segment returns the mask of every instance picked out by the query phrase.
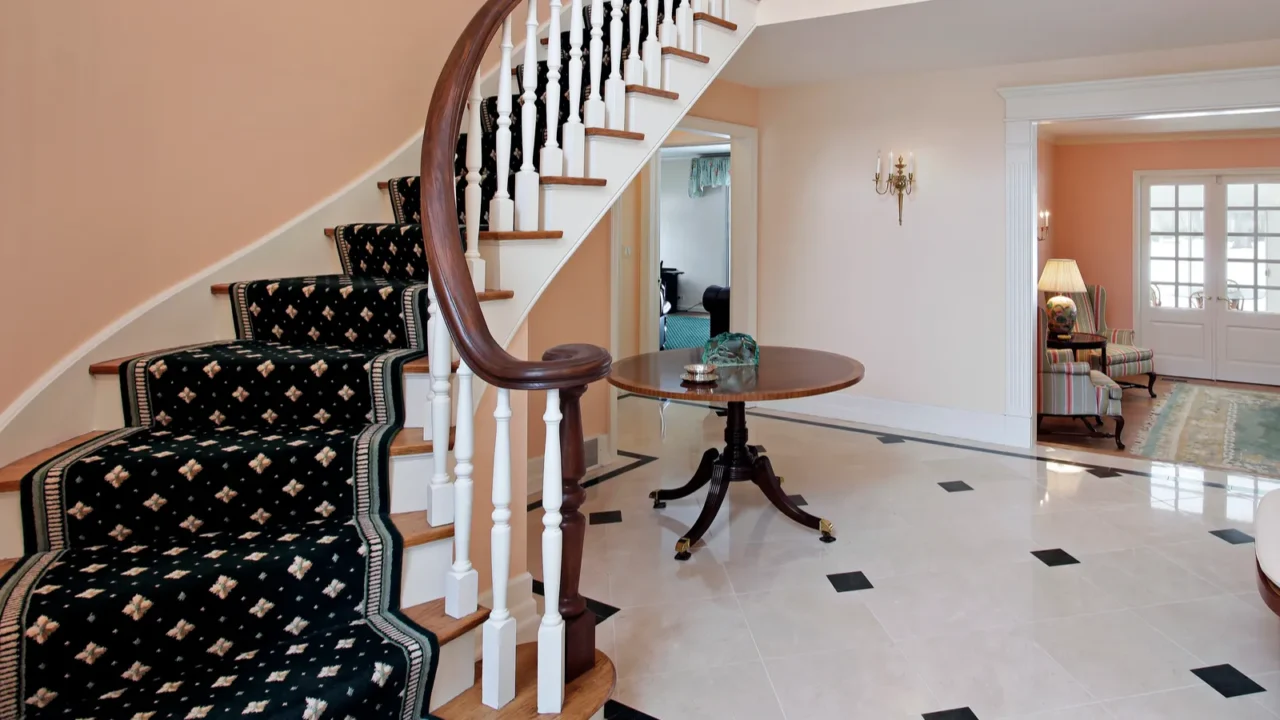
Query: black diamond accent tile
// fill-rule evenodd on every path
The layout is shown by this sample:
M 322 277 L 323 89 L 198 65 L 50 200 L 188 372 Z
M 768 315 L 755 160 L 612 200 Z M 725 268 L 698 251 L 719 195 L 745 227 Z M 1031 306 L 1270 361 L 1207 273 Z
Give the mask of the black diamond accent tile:
M 1211 534 L 1233 545 L 1254 543 L 1254 537 L 1242 531 L 1232 528 L 1226 529 L 1210 531 Z
M 924 720 L 979 720 L 975 713 L 968 707 L 954 709 L 934 712 L 923 715 Z
M 594 512 L 589 514 L 589 522 L 591 525 L 612 524 L 622 522 L 622 515 L 621 511 L 604 511 L 602 512 Z
M 871 589 L 874 587 L 863 572 L 850 572 L 846 573 L 832 574 L 827 576 L 833 587 L 839 593 Z
M 652 716 L 613 700 L 608 700 L 605 705 L 604 710 L 604 720 L 659 720 Z
M 1215 690 L 1225 697 L 1229 698 L 1256 693 L 1265 692 L 1264 688 L 1228 663 L 1191 670 L 1194 674 Z
M 808 505 L 807 500 L 803 496 L 799 494 L 793 495 L 787 495 L 788 499 L 795 505 L 798 507 L 802 507 Z
M 1088 473 L 1099 478 L 1108 478 L 1121 476 L 1121 473 L 1111 468 L 1089 468 Z
M 964 481 L 949 481 L 937 483 L 941 487 L 948 492 L 956 492 L 971 491 L 974 489 Z
M 1047 550 L 1033 551 L 1031 554 L 1048 566 L 1052 567 L 1075 564 L 1079 564 L 1078 560 L 1062 549 L 1049 549 Z
M 876 438 L 883 444 L 897 444 L 906 442 L 904 438 L 895 436 L 880 436 Z
M 590 598 L 584 598 L 588 610 L 597 616 L 597 623 L 603 622 L 619 612 L 619 608 L 607 604 Z M 545 597 L 545 586 L 542 580 L 533 579 L 532 582 L 532 588 L 533 594 Z

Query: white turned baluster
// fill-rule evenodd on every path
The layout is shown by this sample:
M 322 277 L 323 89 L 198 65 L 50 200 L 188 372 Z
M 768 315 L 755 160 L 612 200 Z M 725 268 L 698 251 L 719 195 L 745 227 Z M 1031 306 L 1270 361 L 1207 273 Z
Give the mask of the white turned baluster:
M 537 51 L 538 31 L 537 0 L 529 0 L 524 63 L 522 106 L 522 166 L 515 179 L 515 224 L 518 231 L 539 231 L 540 193 L 540 177 L 534 166 L 535 138 L 537 121 L 536 92 L 538 69 Z
M 466 186 L 464 195 L 465 209 L 466 248 L 465 255 L 475 292 L 482 292 L 485 288 L 485 262 L 479 252 L 479 238 L 482 210 L 482 196 L 481 179 L 483 132 L 482 126 L 483 100 L 479 76 L 473 83 L 469 100 L 466 157 Z
M 563 541 L 561 526 L 561 510 L 563 498 L 561 456 L 559 428 L 562 417 L 559 390 L 547 390 L 545 419 L 546 427 L 543 479 L 544 528 L 542 541 L 545 609 L 538 635 L 538 690 L 537 707 L 538 713 L 560 713 L 563 704 L 565 679 L 565 625 L 559 611 L 561 570 Z
M 703 29 L 701 25 L 695 21 L 694 16 L 698 13 L 705 13 L 707 10 L 707 4 L 708 0 L 693 0 L 692 12 L 689 21 L 693 36 L 692 47 L 691 49 L 696 52 L 701 53 L 703 48 Z
M 569 117 L 563 128 L 563 139 L 565 174 L 571 177 L 585 177 L 585 129 L 581 116 L 581 96 L 583 72 L 582 47 L 584 37 L 583 0 L 572 0 L 570 26 L 570 56 L 568 76 L 570 102 L 569 109 Z
M 626 104 L 625 91 L 626 83 L 623 78 L 621 65 L 623 40 L 622 5 L 625 0 L 610 0 L 612 11 L 610 26 L 610 75 L 605 85 L 605 93 L 608 129 L 624 130 L 626 126 Z
M 497 108 L 498 112 L 496 139 L 497 183 L 496 194 L 490 205 L 490 231 L 507 232 L 514 230 L 514 201 L 510 198 L 509 189 L 510 166 L 512 134 L 510 130 L 512 105 L 512 22 L 509 16 L 504 22 L 501 48 L 502 56 L 498 80 Z
M 724 0 L 709 0 L 709 4 L 708 13 L 716 17 L 723 17 L 723 4 Z
M 603 0 L 591 0 L 591 36 L 589 54 L 589 71 L 591 91 L 585 105 L 585 126 L 593 128 L 603 128 L 606 124 L 606 105 L 602 97 L 603 27 L 605 13 Z
M 474 408 L 472 402 L 473 373 L 463 360 L 458 369 L 458 406 L 455 448 L 455 505 L 454 542 L 455 558 L 451 569 L 446 578 L 446 615 L 460 619 L 477 611 L 478 605 L 478 574 L 470 560 L 470 548 L 473 495 Z
M 682 50 L 692 51 L 694 43 L 692 29 L 693 24 L 690 4 L 691 0 L 679 0 L 680 5 L 676 12 L 676 22 L 678 34 L 678 48 Z
M 629 14 L 629 43 L 630 51 L 626 61 L 625 72 L 625 83 L 640 85 L 644 84 L 644 75 L 645 67 L 641 55 L 642 39 L 642 15 L 644 11 L 639 0 L 631 0 Z
M 482 701 L 489 707 L 500 708 L 513 700 L 515 695 L 515 668 L 517 625 L 507 606 L 507 596 L 511 558 L 511 471 L 510 420 L 512 416 L 509 389 L 498 388 L 495 413 L 495 442 L 493 468 L 492 499 L 494 510 L 492 514 L 491 553 L 493 603 L 492 611 L 483 628 L 483 654 Z
M 562 58 L 561 17 L 562 13 L 562 0 L 550 0 L 550 15 L 548 57 L 548 82 L 545 95 L 547 108 L 546 127 L 546 140 L 541 152 L 540 163 L 541 176 L 564 176 L 564 154 L 559 145 L 560 103 L 562 96 L 560 85 Z
M 659 0 L 650 0 L 647 8 L 648 12 L 648 35 L 643 45 L 643 59 L 645 71 L 645 85 L 654 88 L 661 88 L 661 43 L 658 39 L 659 21 Z
M 434 528 L 454 523 L 454 487 L 449 481 L 447 462 L 450 421 L 450 374 L 452 354 L 450 335 L 443 318 L 438 315 L 436 281 L 433 277 L 429 289 L 429 301 L 435 322 L 429 345 L 429 359 L 432 382 L 433 472 L 430 488 L 428 512 L 428 523 Z
M 674 6 L 675 0 L 663 0 L 664 16 L 660 39 L 661 43 L 664 47 L 676 47 L 678 44 L 678 31 L 675 21 Z

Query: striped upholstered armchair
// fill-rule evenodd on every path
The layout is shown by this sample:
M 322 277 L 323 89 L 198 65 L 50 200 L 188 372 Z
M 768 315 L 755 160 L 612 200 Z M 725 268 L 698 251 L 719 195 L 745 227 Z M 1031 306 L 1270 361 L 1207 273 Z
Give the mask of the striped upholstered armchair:
M 1157 397 L 1154 388 L 1157 377 L 1154 368 L 1153 350 L 1134 346 L 1136 331 L 1128 329 L 1109 329 L 1105 320 L 1106 300 L 1106 289 L 1099 285 L 1088 285 L 1086 293 L 1072 293 L 1068 295 L 1076 304 L 1078 311 L 1075 331 L 1102 335 L 1108 338 L 1106 368 L 1102 368 L 1100 353 L 1096 350 L 1080 352 L 1080 359 L 1087 359 L 1093 368 L 1102 371 L 1112 379 L 1146 375 L 1148 379 L 1146 387 L 1152 398 Z M 1121 382 L 1122 387 L 1143 388 L 1140 384 Z
M 1125 421 L 1121 413 L 1122 387 L 1113 380 L 1097 370 L 1093 370 L 1087 362 L 1075 362 L 1071 350 L 1048 349 L 1046 343 L 1048 325 L 1046 313 L 1042 308 L 1039 312 L 1038 358 L 1039 370 L 1039 410 L 1037 419 L 1038 429 L 1046 416 L 1077 417 L 1089 427 L 1091 436 L 1110 437 L 1100 432 L 1103 417 L 1113 417 L 1115 424 L 1114 436 L 1117 447 L 1121 450 L 1125 448 L 1121 437 Z M 1100 426 L 1096 429 L 1089 422 L 1095 418 Z

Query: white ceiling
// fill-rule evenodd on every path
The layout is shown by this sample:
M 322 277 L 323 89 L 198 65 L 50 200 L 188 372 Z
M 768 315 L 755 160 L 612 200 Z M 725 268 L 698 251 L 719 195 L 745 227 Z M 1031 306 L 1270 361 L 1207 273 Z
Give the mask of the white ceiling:
M 1252 112 L 1245 114 L 1216 114 L 1187 117 L 1170 117 L 1097 120 L 1041 124 L 1040 132 L 1043 137 L 1057 141 L 1076 139 L 1084 140 L 1116 136 L 1198 133 L 1246 133 L 1251 131 L 1266 132 L 1280 129 L 1280 107 L 1264 112 Z
M 1280 38 L 1280 0 L 934 0 L 759 27 L 722 75 L 729 80 L 762 88 L 830 81 L 871 73 L 891 72 L 922 72 L 1126 53 Z

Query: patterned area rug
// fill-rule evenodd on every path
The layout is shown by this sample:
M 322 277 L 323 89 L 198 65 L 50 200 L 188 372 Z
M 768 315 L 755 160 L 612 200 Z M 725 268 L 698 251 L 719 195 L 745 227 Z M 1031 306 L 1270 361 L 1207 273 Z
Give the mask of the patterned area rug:
M 413 280 L 370 276 L 372 257 L 397 257 L 395 275 L 426 278 L 420 230 L 389 233 L 377 226 L 361 226 L 363 233 L 344 227 L 344 239 L 359 236 L 364 263 L 349 256 L 350 242 L 338 243 L 348 275 L 257 281 L 231 287 L 238 339 L 143 356 L 122 366 L 120 380 L 128 427 L 102 436 L 48 462 L 25 479 L 21 490 L 27 555 L 0 582 L 0 718 L 118 718 L 144 720 L 240 717 L 417 719 L 424 716 L 438 654 L 437 640 L 405 619 L 399 610 L 401 540 L 388 517 L 389 446 L 402 424 L 402 373 L 404 364 L 425 354 L 426 286 Z
M 1280 393 L 1260 392 L 1178 382 L 1160 402 L 1131 448 L 1133 453 L 1156 460 L 1245 472 L 1280 478 Z
M 700 348 L 704 346 L 710 338 L 710 317 L 705 315 L 673 314 L 667 316 L 667 328 L 665 349 Z

